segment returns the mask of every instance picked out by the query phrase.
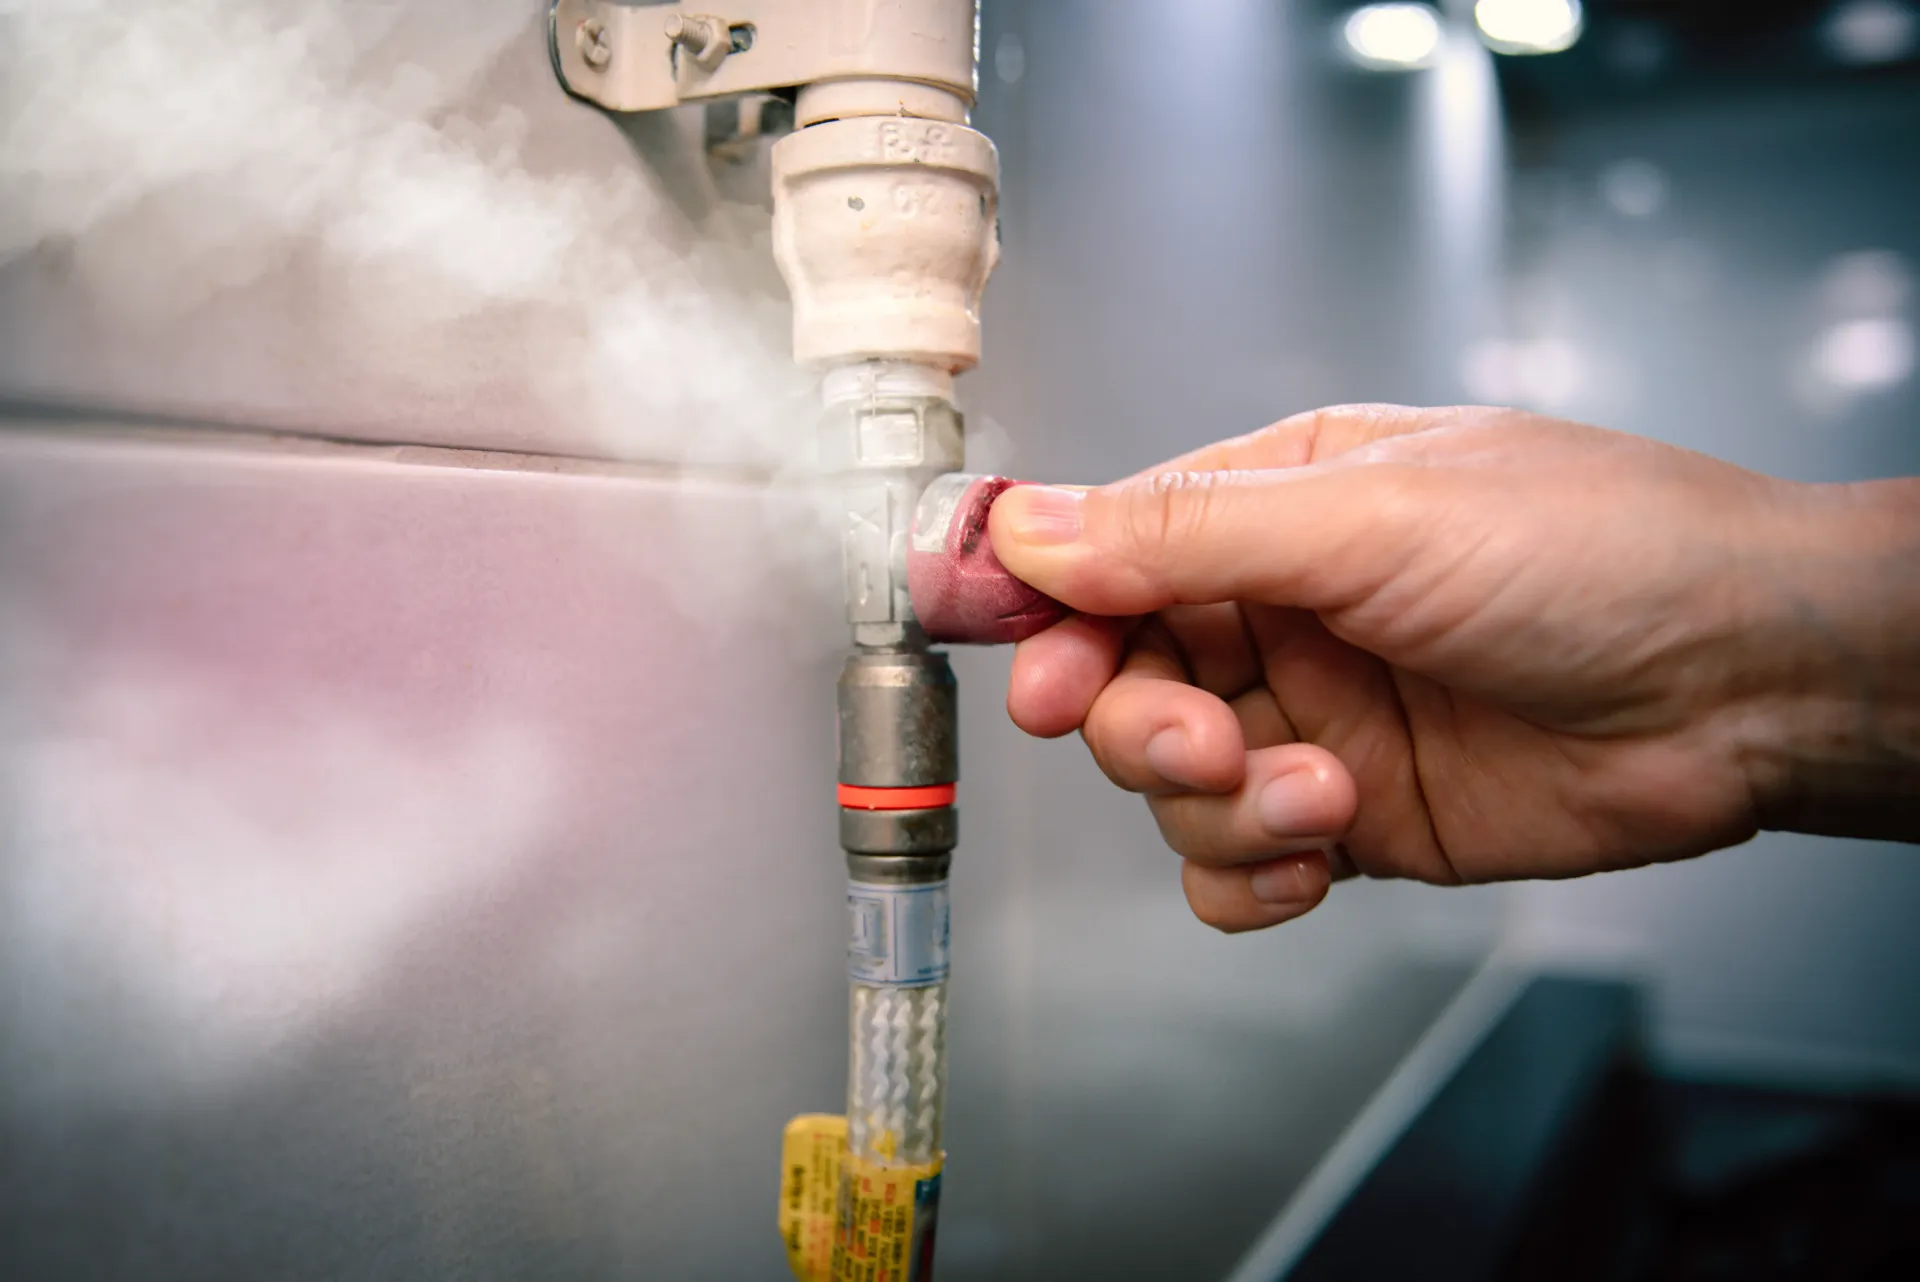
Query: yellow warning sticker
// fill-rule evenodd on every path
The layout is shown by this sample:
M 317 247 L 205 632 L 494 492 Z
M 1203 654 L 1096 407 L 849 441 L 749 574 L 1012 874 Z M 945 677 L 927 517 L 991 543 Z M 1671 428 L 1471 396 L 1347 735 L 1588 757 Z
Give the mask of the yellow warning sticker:
M 827 1282 L 830 1276 L 837 1202 L 847 1141 L 847 1120 L 840 1116 L 809 1114 L 792 1118 L 784 1131 L 779 1226 L 786 1249 L 790 1269 L 798 1282 Z
M 843 1117 L 814 1114 L 794 1118 L 785 1129 L 779 1225 L 792 1272 L 799 1282 L 932 1282 L 941 1162 L 887 1166 L 870 1160 L 849 1160 L 846 1151 L 846 1123 Z

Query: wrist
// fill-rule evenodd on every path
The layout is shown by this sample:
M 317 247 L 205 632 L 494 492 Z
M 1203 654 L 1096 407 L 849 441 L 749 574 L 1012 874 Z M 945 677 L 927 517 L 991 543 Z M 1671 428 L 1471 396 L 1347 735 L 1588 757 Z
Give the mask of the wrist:
M 1835 486 L 1795 486 L 1792 502 L 1784 504 L 1772 554 L 1762 558 L 1759 591 L 1768 601 L 1780 652 L 1765 668 L 1767 689 L 1756 694 L 1759 707 L 1745 762 L 1761 828 L 1869 837 L 1920 838 L 1920 479 Z

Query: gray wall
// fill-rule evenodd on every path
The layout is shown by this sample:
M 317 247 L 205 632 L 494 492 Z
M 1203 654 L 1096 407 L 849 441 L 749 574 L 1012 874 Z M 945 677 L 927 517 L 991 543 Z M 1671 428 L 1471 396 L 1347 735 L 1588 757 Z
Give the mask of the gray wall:
M 1728 95 L 1695 94 L 1597 113 L 1522 134 L 1514 192 L 1512 315 L 1523 342 L 1556 341 L 1578 354 L 1578 370 L 1546 407 L 1709 452 L 1762 471 L 1815 481 L 1920 473 L 1920 385 L 1912 368 L 1920 205 L 1920 94 L 1909 79 L 1857 77 L 1781 90 L 1753 87 Z M 1774 835 L 1697 862 L 1524 890 L 1517 927 L 1531 945 L 1633 964 L 1654 980 L 1657 1047 L 1680 1069 L 1774 1080 L 1810 1076 L 1840 1084 L 1920 1080 L 1920 861 L 1910 847 Z M 1832 379 L 1836 326 L 1880 336 L 1854 373 L 1892 377 L 1888 385 L 1847 391 Z M 1907 373 L 1885 345 L 1905 333 Z

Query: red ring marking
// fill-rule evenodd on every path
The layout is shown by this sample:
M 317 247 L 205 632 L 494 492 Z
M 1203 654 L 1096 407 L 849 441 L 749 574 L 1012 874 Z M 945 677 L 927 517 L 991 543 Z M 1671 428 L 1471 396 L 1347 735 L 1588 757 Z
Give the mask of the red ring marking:
M 838 804 L 844 808 L 868 810 L 898 810 L 934 808 L 954 805 L 957 785 L 951 783 L 917 787 L 866 787 L 842 783 L 837 785 Z

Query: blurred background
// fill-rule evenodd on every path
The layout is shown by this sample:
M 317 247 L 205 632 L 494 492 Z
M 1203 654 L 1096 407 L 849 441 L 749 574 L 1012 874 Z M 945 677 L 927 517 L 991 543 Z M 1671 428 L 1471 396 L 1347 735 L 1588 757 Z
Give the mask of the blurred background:
M 839 1108 L 845 1071 L 842 872 L 833 826 L 832 686 L 842 643 L 834 544 L 809 495 L 812 389 L 787 365 L 785 299 L 767 247 L 764 152 L 710 152 L 699 111 L 615 120 L 563 96 L 548 65 L 540 5 L 176 0 L 121 6 L 18 2 L 0 7 L 0 1268 L 6 1278 L 777 1278 L 778 1132 L 791 1114 Z M 983 367 L 961 380 L 972 467 L 1097 482 L 1313 405 L 1356 400 L 1511 403 L 1657 437 L 1784 476 L 1833 481 L 1920 471 L 1915 275 L 1920 266 L 1920 8 L 1893 0 L 1522 0 L 1362 6 L 1325 0 L 984 0 L 977 125 L 1001 148 L 1003 261 L 988 292 Z M 1007 654 L 961 653 L 964 840 L 956 858 L 952 1095 L 939 1269 L 947 1279 L 1277 1277 L 1504 1008 L 1492 975 L 1580 972 L 1634 985 L 1633 1053 L 1660 1080 L 1838 1100 L 1920 1089 L 1920 860 L 1898 847 L 1771 835 L 1704 861 L 1572 882 L 1461 890 L 1349 883 L 1308 919 L 1263 937 L 1223 939 L 1192 921 L 1144 807 L 1111 789 L 1075 742 L 1026 741 L 1001 712 Z M 1824 1135 L 1803 1110 L 1759 1151 L 1793 1155 Z

